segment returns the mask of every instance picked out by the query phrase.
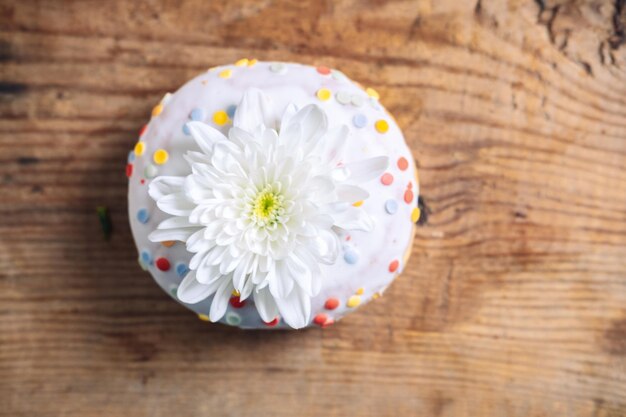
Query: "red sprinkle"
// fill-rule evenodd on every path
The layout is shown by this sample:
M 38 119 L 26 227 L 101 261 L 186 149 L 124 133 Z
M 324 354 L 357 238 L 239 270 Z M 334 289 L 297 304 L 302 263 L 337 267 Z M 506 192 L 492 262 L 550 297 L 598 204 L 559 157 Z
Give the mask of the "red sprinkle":
M 239 296 L 232 296 L 229 301 L 230 303 L 233 308 L 241 308 L 245 306 L 246 302 L 241 300 Z
M 129 179 L 132 175 L 133 169 L 133 165 L 129 163 L 129 164 L 126 165 L 126 175 Z
M 406 158 L 402 157 L 400 157 L 397 162 L 397 165 L 399 169 L 403 171 L 407 169 L 408 167 L 408 162 Z
M 328 67 L 324 66 L 318 66 L 317 68 L 317 72 L 323 75 L 327 75 L 330 74 L 331 70 Z
M 414 196 L 414 195 L 411 189 L 407 189 L 404 194 L 404 200 L 407 204 L 411 204 L 413 202 Z
M 147 128 L 147 124 L 146 124 L 140 129 L 139 134 L 140 138 L 144 134 Z
M 399 265 L 399 261 L 398 260 L 394 260 L 389 264 L 388 271 L 392 273 L 396 271 L 398 269 Z
M 322 326 L 322 328 L 325 328 L 333 324 L 334 324 L 334 320 L 331 318 L 329 318 Z
M 392 184 L 394 179 L 392 174 L 388 173 L 386 173 L 381 176 L 381 182 L 383 185 L 387 185 L 387 186 Z
M 320 313 L 316 315 L 313 321 L 316 325 L 323 326 L 324 326 L 328 319 L 327 315 L 323 313 Z
M 168 260 L 168 259 L 161 257 L 156 260 L 156 265 L 159 270 L 164 271 L 168 271 L 170 268 L 170 263 Z
M 328 310 L 332 310 L 336 309 L 339 305 L 339 300 L 336 298 L 330 298 L 326 300 L 324 307 Z
M 265 322 L 266 326 L 271 327 L 273 327 L 277 325 L 279 321 L 279 318 L 277 317 L 272 320 L 273 321 L 267 322 Z
M 145 183 L 145 179 L 141 179 L 140 182 L 141 185 L 144 185 Z

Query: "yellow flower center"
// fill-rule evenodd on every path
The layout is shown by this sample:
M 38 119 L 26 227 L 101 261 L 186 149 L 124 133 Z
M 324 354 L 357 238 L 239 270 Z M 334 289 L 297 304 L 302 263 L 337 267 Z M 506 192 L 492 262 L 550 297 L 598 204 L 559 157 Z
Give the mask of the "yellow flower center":
M 270 225 L 276 223 L 284 212 L 284 197 L 277 192 L 270 186 L 268 185 L 256 196 L 252 203 L 251 212 L 251 217 L 260 225 Z

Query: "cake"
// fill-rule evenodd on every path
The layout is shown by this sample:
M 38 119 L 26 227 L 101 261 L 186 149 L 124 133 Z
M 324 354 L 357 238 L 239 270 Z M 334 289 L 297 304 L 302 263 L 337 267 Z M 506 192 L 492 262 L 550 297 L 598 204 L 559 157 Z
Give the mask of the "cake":
M 129 155 L 126 171 L 129 182 L 128 204 L 131 229 L 138 250 L 140 264 L 168 294 L 205 320 L 245 328 L 283 328 L 326 327 L 381 294 L 406 265 L 420 212 L 417 206 L 418 183 L 414 161 L 396 122 L 380 103 L 377 91 L 363 88 L 339 71 L 327 67 L 243 59 L 234 64 L 211 68 L 164 98 L 153 108 L 150 122 L 140 130 L 138 141 Z

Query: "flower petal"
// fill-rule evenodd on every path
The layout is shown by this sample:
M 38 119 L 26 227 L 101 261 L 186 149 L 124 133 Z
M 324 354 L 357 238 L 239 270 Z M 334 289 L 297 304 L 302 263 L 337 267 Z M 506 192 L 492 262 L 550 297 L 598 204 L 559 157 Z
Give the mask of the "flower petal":
M 355 202 L 367 199 L 369 196 L 368 192 L 362 188 L 357 186 L 344 184 L 338 184 L 336 189 L 338 200 L 350 203 L 355 203 Z
M 260 90 L 256 88 L 250 88 L 246 90 L 234 116 L 233 125 L 246 131 L 252 133 L 261 126 L 270 127 L 274 127 L 276 117 L 272 112 L 271 100 Z
M 334 225 L 347 230 L 360 230 L 369 232 L 373 229 L 375 225 L 373 220 L 364 210 L 350 206 L 343 211 L 332 213 L 335 222 Z
M 207 124 L 197 121 L 192 121 L 187 123 L 188 128 L 193 138 L 203 152 L 210 155 L 212 152 L 213 144 L 226 140 L 226 137 L 219 131 Z
M 305 327 L 308 323 L 311 310 L 311 302 L 310 298 L 300 287 L 296 286 L 287 297 L 276 299 L 276 303 L 283 319 L 287 324 L 296 329 Z
M 278 316 L 279 312 L 278 308 L 275 301 L 268 288 L 267 287 L 253 292 L 253 298 L 258 312 L 262 320 L 266 322 L 269 322 L 273 320 Z
M 189 304 L 195 304 L 207 298 L 216 291 L 217 285 L 215 284 L 207 285 L 200 283 L 196 280 L 196 271 L 190 271 L 183 280 L 177 290 L 177 296 L 180 301 Z
M 148 187 L 148 191 L 151 198 L 155 201 L 167 195 L 178 193 L 182 192 L 185 179 L 184 177 L 166 176 L 160 176 L 151 181 Z
M 212 322 L 215 322 L 221 319 L 226 311 L 231 294 L 234 288 L 232 284 L 232 280 L 230 276 L 224 276 L 224 279 L 221 280 L 218 288 L 212 301 L 210 310 L 209 317 Z
M 371 158 L 349 163 L 344 166 L 349 171 L 349 176 L 347 180 L 348 183 L 355 184 L 365 182 L 380 176 L 389 165 L 389 158 L 386 156 L 380 156 Z
M 157 207 L 166 213 L 176 216 L 189 216 L 194 208 L 196 207 L 196 204 L 186 198 L 185 194 L 182 192 L 178 193 L 170 194 L 160 197 L 157 201 Z

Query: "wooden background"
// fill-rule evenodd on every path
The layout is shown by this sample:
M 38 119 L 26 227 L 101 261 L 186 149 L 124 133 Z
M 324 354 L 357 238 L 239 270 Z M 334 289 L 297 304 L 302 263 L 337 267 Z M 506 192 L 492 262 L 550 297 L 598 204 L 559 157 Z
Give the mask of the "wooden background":
M 273 416 L 588 416 L 626 416 L 626 1 L 541 0 L 291 1 L 50 1 L 0 0 L 0 416 Z M 397 118 L 417 158 L 428 219 L 419 228 L 410 265 L 384 297 L 329 329 L 297 332 L 247 332 L 203 322 L 168 298 L 139 267 L 127 222 L 125 160 L 139 129 L 160 97 L 211 66 L 243 57 L 336 66 L 361 83 L 378 88 L 383 102 Z M 110 241 L 104 241 L 95 209 L 100 204 L 109 207 L 115 231 Z

